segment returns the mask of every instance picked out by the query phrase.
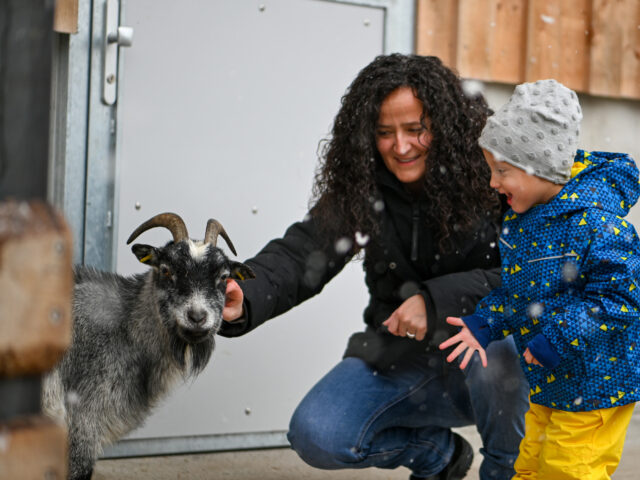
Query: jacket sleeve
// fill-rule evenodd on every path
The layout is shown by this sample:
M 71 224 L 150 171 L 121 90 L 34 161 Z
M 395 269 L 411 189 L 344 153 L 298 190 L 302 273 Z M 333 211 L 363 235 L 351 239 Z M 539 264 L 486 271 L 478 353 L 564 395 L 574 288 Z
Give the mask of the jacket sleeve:
M 434 336 L 433 342 L 438 343 L 456 333 L 456 328 L 445 322 L 448 316 L 460 317 L 473 312 L 476 305 L 481 299 L 492 291 L 493 287 L 500 285 L 499 268 L 489 270 L 477 269 L 449 274 L 425 281 L 421 293 L 425 301 L 427 316 L 427 333 L 431 332 Z
M 324 246 L 319 236 L 318 228 L 310 214 L 304 221 L 295 223 L 288 228 L 283 237 L 271 241 L 254 257 L 245 262 L 254 272 L 257 277 L 240 283 L 244 296 L 244 316 L 235 322 L 224 322 L 219 333 L 223 336 L 232 337 L 239 336 L 249 332 L 268 320 L 285 312 L 320 292 L 329 281 L 342 270 L 351 257 L 350 253 L 338 253 L 332 244 Z
M 499 251 L 496 246 L 497 238 L 495 225 L 487 223 L 483 229 L 479 230 L 475 241 L 464 254 L 464 263 L 469 269 L 465 271 L 451 273 L 423 281 L 421 292 L 425 302 L 427 313 L 427 333 L 434 334 L 433 343 L 439 343 L 452 334 L 457 333 L 456 328 L 446 323 L 446 317 L 451 316 L 459 317 L 471 314 L 475 309 L 479 301 L 501 284 L 499 264 Z
M 638 237 L 633 227 L 622 218 L 610 213 L 600 211 L 585 213 L 583 225 L 588 247 L 579 268 L 577 281 L 584 281 L 584 286 L 571 294 L 572 302 L 560 311 L 555 311 L 545 316 L 542 333 L 560 357 L 574 353 L 582 353 L 585 349 L 602 341 L 611 329 L 624 329 L 637 320 L 638 315 L 637 308 L 640 303 L 638 279 L 640 268 Z

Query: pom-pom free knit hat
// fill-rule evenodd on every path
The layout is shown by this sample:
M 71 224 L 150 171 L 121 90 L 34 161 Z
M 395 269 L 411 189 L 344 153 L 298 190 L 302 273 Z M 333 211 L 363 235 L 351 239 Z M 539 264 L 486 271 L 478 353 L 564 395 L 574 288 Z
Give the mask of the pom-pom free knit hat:
M 553 79 L 548 79 L 518 85 L 508 102 L 488 119 L 479 140 L 480 146 L 493 154 L 497 161 L 505 161 L 532 174 L 558 184 L 565 184 L 570 178 L 572 164 L 578 145 L 582 113 L 576 93 Z

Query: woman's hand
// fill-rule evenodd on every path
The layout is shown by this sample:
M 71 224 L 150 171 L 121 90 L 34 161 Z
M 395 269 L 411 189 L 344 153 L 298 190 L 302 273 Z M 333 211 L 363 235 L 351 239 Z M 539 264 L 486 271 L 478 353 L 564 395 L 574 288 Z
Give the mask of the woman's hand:
M 420 341 L 424 339 L 427 331 L 427 320 L 426 307 L 422 295 L 417 294 L 410 297 L 401 304 L 383 324 L 387 327 L 390 333 L 397 336 L 405 336 Z
M 527 364 L 529 364 L 533 363 L 534 365 L 543 366 L 532 354 L 529 349 L 528 347 L 523 354 L 525 360 Z
M 235 280 L 231 279 L 227 279 L 226 295 L 225 306 L 222 313 L 223 320 L 231 322 L 240 318 L 243 314 L 243 291 Z
M 461 370 L 465 368 L 476 350 L 480 355 L 483 367 L 487 366 L 486 352 L 463 322 L 461 318 L 453 317 L 448 317 L 446 322 L 452 325 L 457 326 L 462 328 L 460 332 L 440 344 L 439 347 L 441 350 L 458 343 L 457 347 L 454 350 L 446 359 L 449 362 L 451 362 L 462 354 L 466 349 L 466 353 L 460 365 Z

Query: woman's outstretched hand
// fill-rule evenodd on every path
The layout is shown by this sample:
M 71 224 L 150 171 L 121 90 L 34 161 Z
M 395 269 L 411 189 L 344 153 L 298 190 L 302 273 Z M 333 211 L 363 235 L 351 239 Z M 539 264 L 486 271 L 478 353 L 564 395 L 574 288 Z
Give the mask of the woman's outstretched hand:
M 232 279 L 228 279 L 227 282 L 225 306 L 222 313 L 223 320 L 231 322 L 241 317 L 243 313 L 243 291 L 236 281 Z
M 487 367 L 487 361 L 486 352 L 463 322 L 461 318 L 453 317 L 447 317 L 447 323 L 461 328 L 460 332 L 440 344 L 439 347 L 441 350 L 453 345 L 458 344 L 451 354 L 447 356 L 446 361 L 451 362 L 462 354 L 466 350 L 464 357 L 460 365 L 461 370 L 465 368 L 476 350 L 479 353 L 483 367 Z
M 388 328 L 389 333 L 397 336 L 413 338 L 418 341 L 424 340 L 427 330 L 427 318 L 425 302 L 421 294 L 416 294 L 405 300 L 391 315 L 383 324 Z

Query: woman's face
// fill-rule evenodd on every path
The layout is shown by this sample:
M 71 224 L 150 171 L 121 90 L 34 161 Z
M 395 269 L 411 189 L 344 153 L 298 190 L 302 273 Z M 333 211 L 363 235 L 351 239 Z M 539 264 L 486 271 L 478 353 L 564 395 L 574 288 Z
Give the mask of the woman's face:
M 412 188 L 421 188 L 424 181 L 429 146 L 432 140 L 432 135 L 429 130 L 424 128 L 421 123 L 423 108 L 422 102 L 415 97 L 410 87 L 400 87 L 389 94 L 384 100 L 381 105 L 376 132 L 376 146 L 387 168 L 403 183 Z M 426 125 L 430 127 L 429 119 L 425 118 Z

